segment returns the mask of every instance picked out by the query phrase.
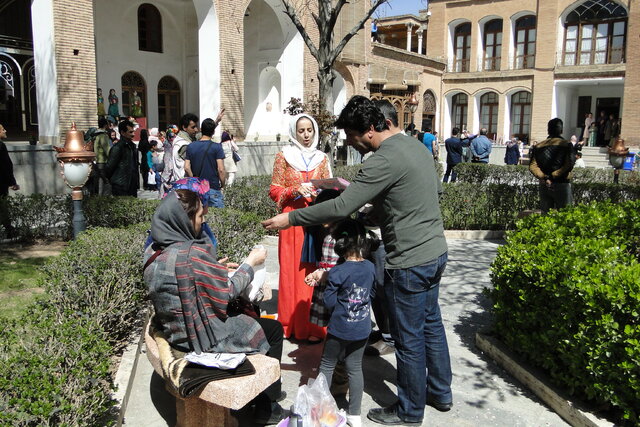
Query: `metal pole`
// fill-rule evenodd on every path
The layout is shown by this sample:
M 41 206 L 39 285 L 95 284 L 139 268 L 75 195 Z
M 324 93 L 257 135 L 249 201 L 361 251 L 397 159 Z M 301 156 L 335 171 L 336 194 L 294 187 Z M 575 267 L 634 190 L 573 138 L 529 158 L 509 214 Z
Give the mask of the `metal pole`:
M 83 211 L 83 198 L 82 187 L 75 187 L 72 192 L 73 208 L 74 213 L 73 214 L 72 224 L 73 226 L 73 237 L 75 240 L 81 232 L 86 230 L 86 218 Z

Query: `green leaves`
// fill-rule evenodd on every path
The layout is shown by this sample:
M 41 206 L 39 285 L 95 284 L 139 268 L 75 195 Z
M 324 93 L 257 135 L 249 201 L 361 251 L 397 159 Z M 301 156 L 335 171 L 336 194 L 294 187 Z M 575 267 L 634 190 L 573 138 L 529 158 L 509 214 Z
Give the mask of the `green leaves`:
M 610 406 L 620 418 L 636 424 L 640 416 L 640 268 L 637 245 L 640 228 L 640 200 L 617 204 L 606 202 L 580 206 L 551 213 L 545 216 L 533 216 L 517 222 L 517 230 L 507 235 L 507 245 L 500 248 L 492 266 L 493 289 L 486 291 L 493 300 L 496 330 L 505 342 L 533 363 L 546 369 L 554 380 L 576 394 Z

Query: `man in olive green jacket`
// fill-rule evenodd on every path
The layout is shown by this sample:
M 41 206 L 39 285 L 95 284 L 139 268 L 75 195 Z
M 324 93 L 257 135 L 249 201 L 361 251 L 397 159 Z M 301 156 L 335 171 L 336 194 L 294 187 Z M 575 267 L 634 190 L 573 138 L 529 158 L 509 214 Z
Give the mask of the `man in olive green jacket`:
M 95 166 L 96 167 L 94 192 L 99 195 L 111 195 L 111 187 L 106 175 L 105 170 L 111 147 L 111 142 L 108 133 L 109 127 L 109 123 L 106 118 L 101 117 L 98 121 L 99 130 L 94 135 L 94 151 L 96 155 Z

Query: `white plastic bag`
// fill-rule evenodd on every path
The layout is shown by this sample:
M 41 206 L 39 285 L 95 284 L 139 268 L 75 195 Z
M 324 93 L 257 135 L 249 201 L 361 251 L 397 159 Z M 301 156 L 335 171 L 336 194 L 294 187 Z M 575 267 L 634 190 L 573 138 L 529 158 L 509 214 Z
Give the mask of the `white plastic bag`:
M 321 372 L 315 380 L 310 380 L 308 385 L 302 385 L 298 390 L 294 407 L 294 412 L 302 417 L 304 427 L 339 427 L 346 426 L 346 417 L 343 411 L 339 411 L 335 400 L 331 394 L 325 377 Z
M 154 173 L 151 169 L 148 173 L 148 177 L 147 182 L 150 186 L 156 185 L 156 180 L 155 171 Z

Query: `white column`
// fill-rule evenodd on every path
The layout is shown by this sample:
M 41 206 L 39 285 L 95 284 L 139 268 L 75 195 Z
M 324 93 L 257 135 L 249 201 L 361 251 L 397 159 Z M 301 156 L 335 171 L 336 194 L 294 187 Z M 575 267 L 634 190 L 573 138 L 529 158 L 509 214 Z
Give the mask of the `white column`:
M 418 45 L 417 52 L 418 54 L 422 54 L 423 40 L 423 30 L 421 29 L 417 31 L 418 41 Z
M 203 0 L 196 0 L 194 3 L 199 26 L 198 33 L 198 41 L 199 53 L 198 57 L 199 91 L 199 104 L 200 106 L 199 117 L 204 118 L 208 117 L 215 118 L 219 112 L 221 105 L 220 85 L 221 81 L 220 60 L 220 47 L 219 24 L 217 15 L 215 9 L 215 4 L 209 1 Z M 221 127 L 219 127 L 216 133 L 221 132 Z
M 60 134 L 59 126 L 58 105 L 59 102 L 57 82 L 56 51 L 54 44 L 54 27 L 53 4 L 52 0 L 34 0 L 31 7 L 34 54 L 34 61 L 36 69 L 36 84 L 38 115 L 38 125 L 40 142 L 56 144 Z
M 412 30 L 413 24 L 409 23 L 407 25 L 407 51 L 411 52 L 411 44 Z

